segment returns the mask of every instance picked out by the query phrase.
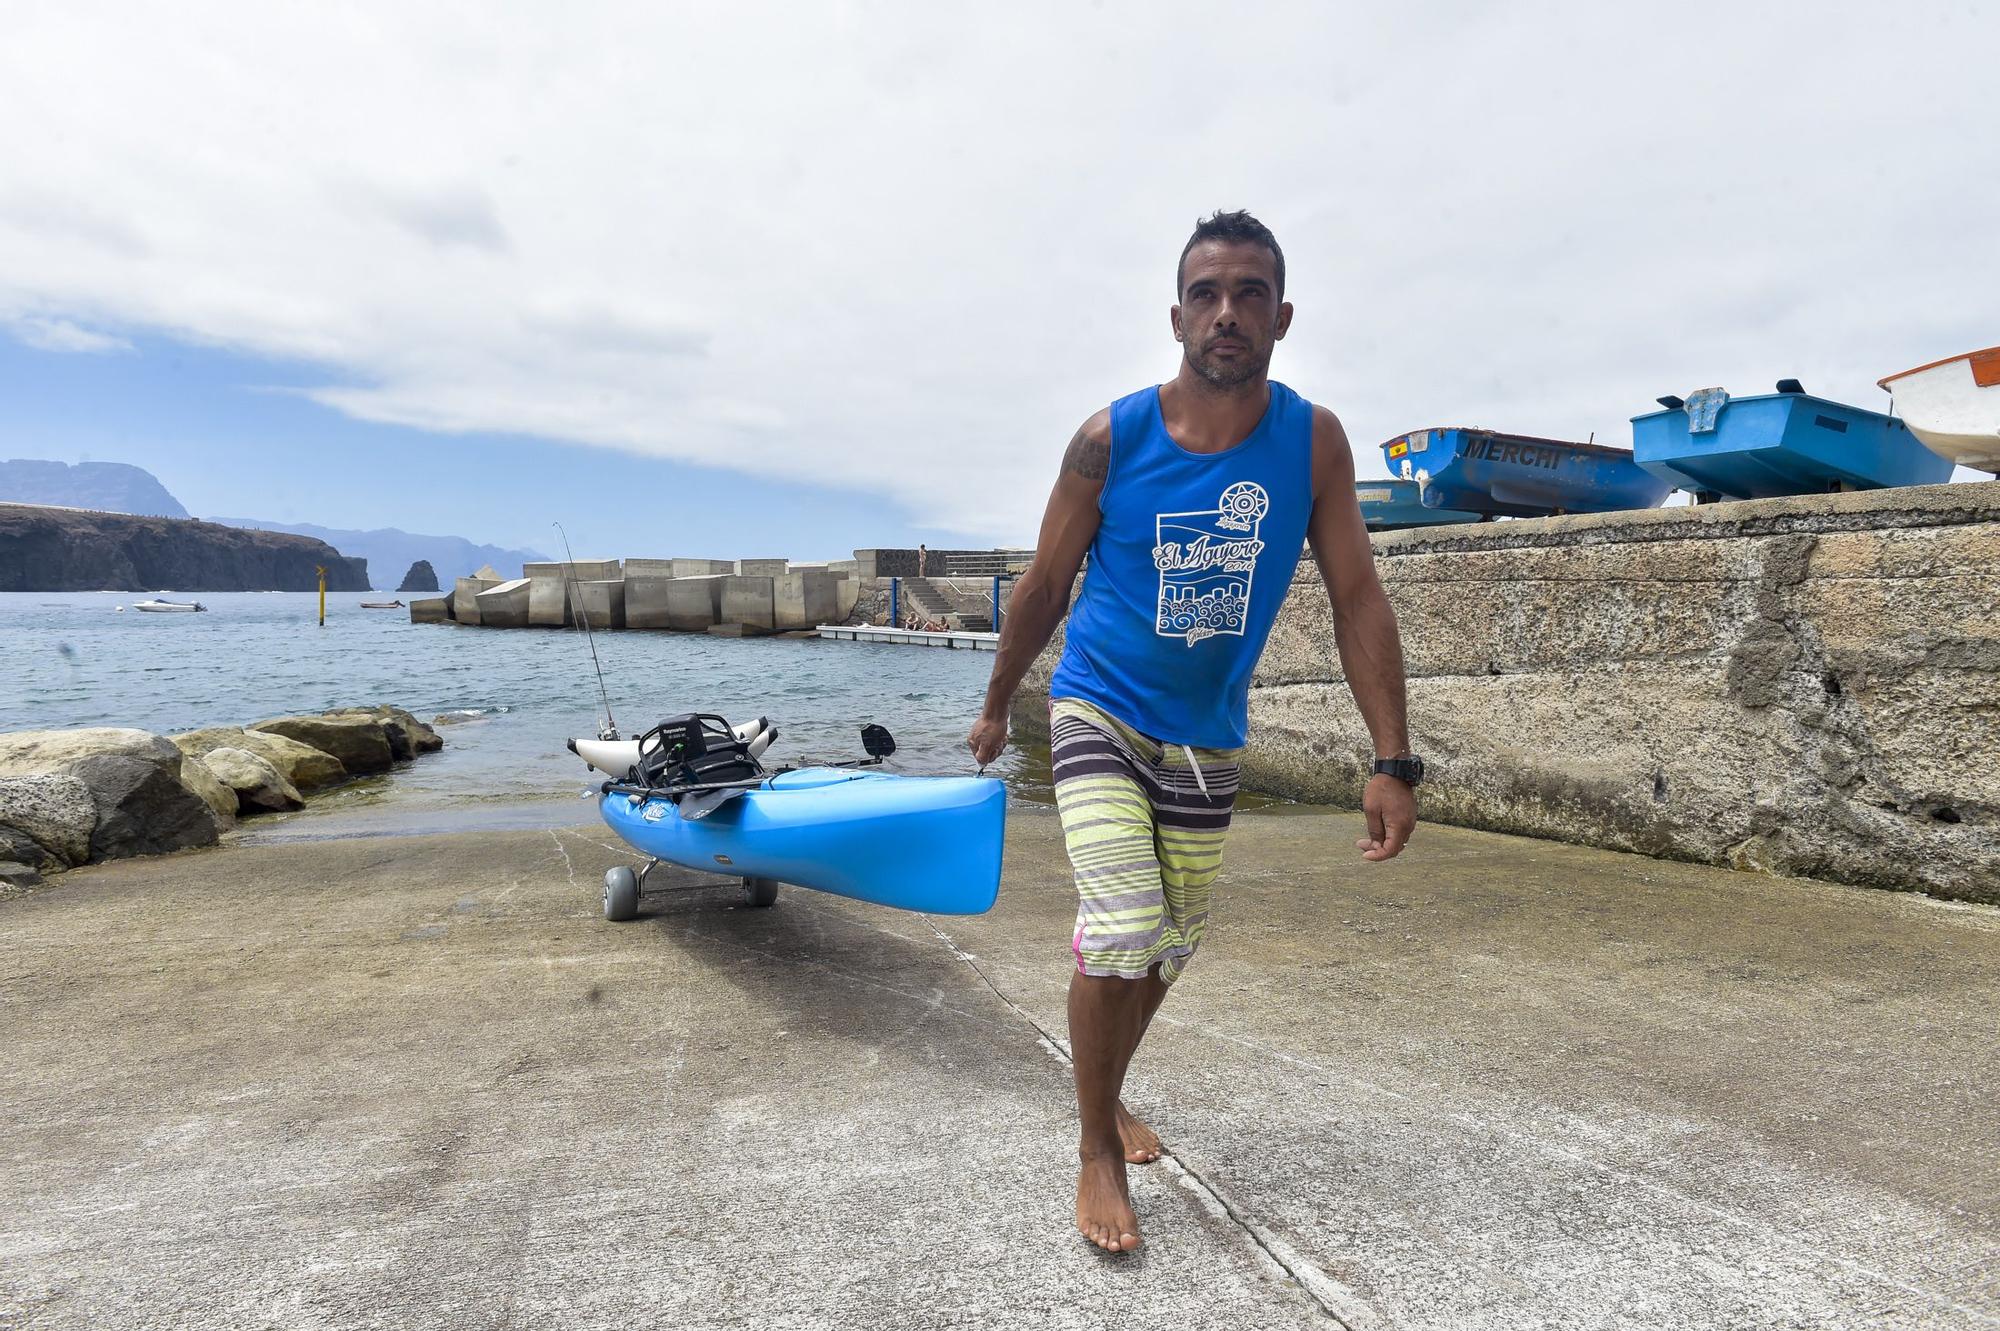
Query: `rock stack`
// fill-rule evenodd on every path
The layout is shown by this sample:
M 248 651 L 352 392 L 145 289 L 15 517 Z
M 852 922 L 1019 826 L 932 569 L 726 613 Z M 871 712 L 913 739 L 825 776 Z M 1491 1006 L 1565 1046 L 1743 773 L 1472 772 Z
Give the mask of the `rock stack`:
M 0 734 L 0 885 L 30 886 L 49 873 L 100 860 L 159 853 L 212 844 L 242 816 L 301 807 L 305 795 L 362 775 L 380 772 L 444 746 L 436 731 L 401 708 L 378 706 L 268 719 L 246 727 L 214 727 L 162 737 L 139 729 L 99 727 Z

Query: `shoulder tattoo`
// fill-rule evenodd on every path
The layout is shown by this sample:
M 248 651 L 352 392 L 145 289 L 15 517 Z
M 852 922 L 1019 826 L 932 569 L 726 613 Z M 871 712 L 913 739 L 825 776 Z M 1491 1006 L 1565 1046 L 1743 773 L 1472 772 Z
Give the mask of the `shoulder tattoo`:
M 1079 430 L 1068 445 L 1063 462 L 1063 469 L 1088 480 L 1103 480 L 1108 474 L 1110 447 L 1109 441 L 1090 437 L 1087 427 Z

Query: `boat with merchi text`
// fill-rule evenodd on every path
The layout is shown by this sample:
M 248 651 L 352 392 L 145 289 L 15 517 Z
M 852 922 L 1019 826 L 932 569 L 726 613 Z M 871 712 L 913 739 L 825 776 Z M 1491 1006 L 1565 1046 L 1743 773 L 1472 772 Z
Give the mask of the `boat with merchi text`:
M 1467 427 L 1443 427 L 1412 431 L 1381 444 L 1385 462 L 1396 477 L 1416 483 L 1423 508 L 1492 516 L 1535 517 L 1658 507 L 1673 487 L 1636 465 L 1630 452 L 1591 443 L 1577 443 Z

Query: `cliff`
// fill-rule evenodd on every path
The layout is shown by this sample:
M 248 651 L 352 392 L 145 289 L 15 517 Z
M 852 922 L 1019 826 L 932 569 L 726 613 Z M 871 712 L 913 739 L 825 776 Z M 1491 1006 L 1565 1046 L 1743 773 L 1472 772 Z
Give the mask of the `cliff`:
M 1399 621 L 1406 660 L 1412 743 L 1431 768 L 1417 802 L 1423 819 L 1682 859 L 2000 904 L 2000 575 L 2000 481 L 1420 529 L 1374 537 L 1375 562 Z M 1251 686 L 1245 787 L 1315 801 L 1357 804 L 1372 748 L 1341 673 L 1326 596 L 1310 563 L 1301 566 Z M 1023 738 L 1046 734 L 1045 694 L 1060 635 L 1015 698 L 1014 727 Z M 1438 863 L 1445 891 L 1456 868 Z
M 329 591 L 368 591 L 366 559 L 350 559 L 323 542 L 293 535 L 228 527 L 199 521 L 0 503 L 0 592 L 171 589 L 177 592 L 277 590 L 306 591 L 317 588 L 316 565 L 325 565 Z
M 108 462 L 85 462 L 72 465 L 52 460 L 16 459 L 0 462 L 0 501 L 28 504 L 72 506 L 123 513 L 187 518 L 187 511 L 150 472 L 133 465 Z

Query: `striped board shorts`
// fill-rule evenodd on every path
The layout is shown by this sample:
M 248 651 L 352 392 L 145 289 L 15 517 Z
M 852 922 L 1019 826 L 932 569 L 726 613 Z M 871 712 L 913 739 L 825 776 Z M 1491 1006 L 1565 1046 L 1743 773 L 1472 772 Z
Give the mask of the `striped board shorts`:
M 1157 964 L 1162 982 L 1174 982 L 1202 941 L 1239 781 L 1240 749 L 1220 750 L 1167 745 L 1148 737 L 1085 701 L 1064 697 L 1051 699 L 1051 744 L 1055 796 L 1080 897 L 1073 946 L 1078 971 L 1086 975 L 1141 979 Z

